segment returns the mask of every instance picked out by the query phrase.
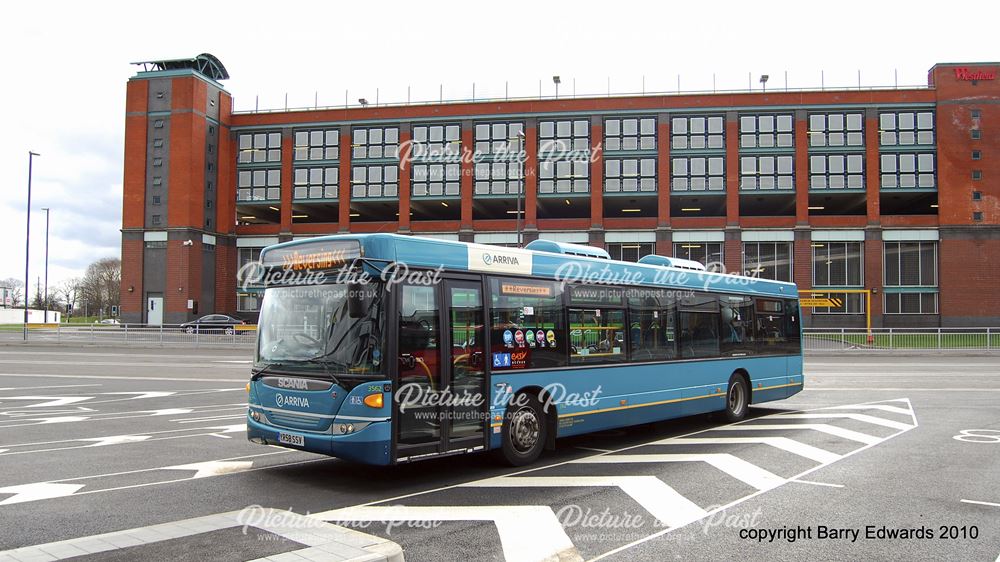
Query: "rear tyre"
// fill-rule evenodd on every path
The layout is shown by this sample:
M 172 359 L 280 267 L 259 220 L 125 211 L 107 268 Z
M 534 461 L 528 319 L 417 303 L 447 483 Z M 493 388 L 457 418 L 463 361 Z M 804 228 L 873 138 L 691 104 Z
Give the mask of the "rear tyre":
M 538 397 L 527 394 L 519 394 L 507 408 L 502 427 L 502 447 L 499 453 L 503 461 L 513 466 L 523 466 L 535 462 L 541 454 L 547 439 L 547 427 L 542 405 Z
M 726 408 L 725 413 L 726 419 L 730 422 L 735 422 L 742 421 L 746 416 L 749 403 L 749 389 L 745 379 L 740 375 L 734 373 L 730 379 L 726 396 Z
M 232 335 L 236 332 L 235 331 L 234 327 L 226 327 L 225 330 L 225 334 L 228 335 Z

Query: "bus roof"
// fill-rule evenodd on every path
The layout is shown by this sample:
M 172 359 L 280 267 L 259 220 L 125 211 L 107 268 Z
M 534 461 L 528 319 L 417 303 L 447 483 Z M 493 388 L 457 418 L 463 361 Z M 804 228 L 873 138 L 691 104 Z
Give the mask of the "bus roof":
M 403 263 L 409 267 L 426 268 L 442 267 L 446 270 L 523 276 L 595 284 L 652 286 L 782 297 L 797 297 L 797 287 L 792 283 L 659 265 L 611 260 L 601 258 L 470 243 L 406 235 L 378 233 L 374 234 L 348 234 L 324 236 L 296 240 L 267 247 L 261 252 L 261 262 L 267 262 L 267 253 L 297 251 L 305 254 L 322 250 L 332 243 L 357 241 L 361 257 L 375 261 Z

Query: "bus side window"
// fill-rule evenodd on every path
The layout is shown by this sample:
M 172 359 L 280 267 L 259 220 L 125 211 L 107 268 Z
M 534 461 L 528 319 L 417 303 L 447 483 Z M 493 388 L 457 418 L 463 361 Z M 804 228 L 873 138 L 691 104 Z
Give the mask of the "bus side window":
M 716 357 L 720 355 L 720 340 L 719 335 L 720 315 L 719 302 L 716 295 L 704 293 L 692 293 L 681 298 L 679 305 L 680 352 L 682 358 L 693 358 Z
M 628 302 L 630 319 L 629 340 L 632 362 L 657 361 L 675 359 L 677 355 L 675 330 L 676 314 L 676 296 L 674 292 L 660 289 L 636 288 L 629 291 Z
M 759 352 L 763 354 L 780 354 L 785 353 L 787 341 L 783 302 L 779 300 L 765 299 L 757 299 L 756 303 L 757 335 Z
M 399 356 L 401 381 L 414 382 L 436 389 L 440 376 L 440 363 L 438 308 L 435 287 L 403 285 L 402 290 L 402 298 L 399 322 Z

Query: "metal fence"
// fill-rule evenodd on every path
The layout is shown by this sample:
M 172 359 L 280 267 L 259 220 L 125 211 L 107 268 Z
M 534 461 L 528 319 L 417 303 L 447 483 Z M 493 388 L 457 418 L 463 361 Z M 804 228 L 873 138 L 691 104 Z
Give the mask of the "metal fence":
M 809 328 L 804 330 L 803 348 L 807 351 L 872 350 L 989 350 L 996 351 L 1000 350 L 1000 328 L 890 328 L 872 329 L 870 337 L 864 328 Z
M 215 327 L 169 325 L 125 324 L 29 324 L 26 332 L 22 325 L 4 325 L 0 331 L 0 342 L 22 341 L 26 337 L 29 342 L 41 342 L 122 345 L 148 345 L 185 347 L 196 346 L 252 346 L 256 340 L 256 325 L 225 326 Z

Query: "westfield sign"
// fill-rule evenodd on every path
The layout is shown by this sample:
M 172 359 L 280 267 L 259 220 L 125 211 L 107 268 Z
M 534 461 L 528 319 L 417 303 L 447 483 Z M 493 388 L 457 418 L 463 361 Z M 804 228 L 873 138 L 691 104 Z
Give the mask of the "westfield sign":
M 996 79 L 996 70 L 971 70 L 965 67 L 958 67 L 954 69 L 956 79 L 962 81 L 992 80 Z

